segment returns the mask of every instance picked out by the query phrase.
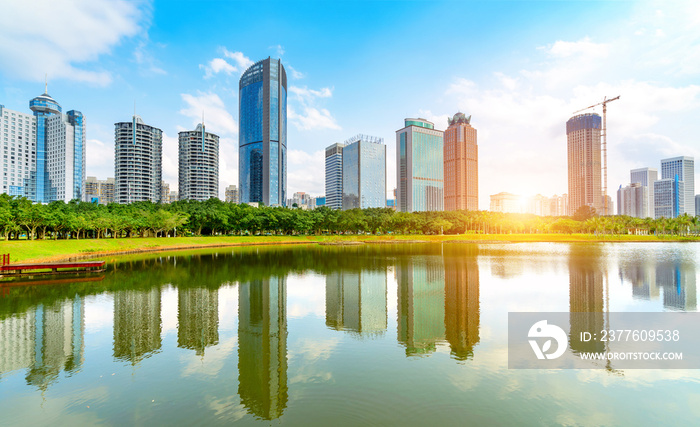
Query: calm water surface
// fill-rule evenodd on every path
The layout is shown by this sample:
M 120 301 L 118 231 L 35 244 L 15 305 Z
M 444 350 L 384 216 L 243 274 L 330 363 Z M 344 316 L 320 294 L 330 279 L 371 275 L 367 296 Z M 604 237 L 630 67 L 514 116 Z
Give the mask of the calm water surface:
M 274 425 L 697 425 L 700 415 L 700 370 L 536 370 L 507 369 L 507 315 L 509 311 L 603 312 L 609 311 L 696 311 L 697 268 L 700 263 L 699 243 L 523 244 L 480 245 L 447 243 L 405 245 L 257 247 L 167 253 L 111 259 L 103 276 L 52 280 L 50 284 L 0 287 L 0 425 L 212 425 L 217 424 Z

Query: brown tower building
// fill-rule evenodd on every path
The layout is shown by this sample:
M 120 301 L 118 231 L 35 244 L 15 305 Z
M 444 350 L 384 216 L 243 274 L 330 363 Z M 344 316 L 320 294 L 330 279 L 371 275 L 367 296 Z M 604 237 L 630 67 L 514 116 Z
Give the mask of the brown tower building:
M 568 120 L 566 125 L 567 135 L 569 215 L 573 215 L 581 206 L 589 206 L 595 209 L 598 214 L 604 214 L 604 201 L 602 193 L 601 166 L 601 117 L 597 114 L 584 114 L 575 116 Z
M 478 210 L 478 158 L 477 131 L 470 124 L 471 116 L 466 116 L 462 113 L 458 112 L 452 119 L 448 119 L 449 126 L 444 133 L 444 210 Z

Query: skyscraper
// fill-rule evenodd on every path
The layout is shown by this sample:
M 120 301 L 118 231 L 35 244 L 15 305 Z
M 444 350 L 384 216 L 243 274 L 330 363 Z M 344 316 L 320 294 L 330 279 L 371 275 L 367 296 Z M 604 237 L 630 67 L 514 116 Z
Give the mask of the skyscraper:
M 178 191 L 180 200 L 192 200 L 205 201 L 213 197 L 218 197 L 219 173 L 219 136 L 206 131 L 203 123 L 198 125 L 194 131 L 179 132 L 179 154 L 178 158 L 179 172 Z
M 36 200 L 36 163 L 37 159 L 36 152 L 36 117 L 31 115 L 7 109 L 0 104 L 0 146 L 3 156 L 2 164 L 3 170 L 1 192 L 14 196 L 23 196 L 32 200 Z
M 225 200 L 226 202 L 238 204 L 239 202 L 239 193 L 236 185 L 230 185 L 226 187 L 225 192 Z
M 630 171 L 630 183 L 639 183 L 648 189 L 648 196 L 647 209 L 642 218 L 650 217 L 654 218 L 654 189 L 653 182 L 658 179 L 658 173 L 657 169 L 645 167 L 645 168 L 634 169 Z
M 675 218 L 681 215 L 685 212 L 685 208 L 684 204 L 685 200 L 685 182 L 680 180 L 677 174 L 673 179 L 669 178 L 658 180 L 654 182 L 655 204 L 655 218 Z
M 566 122 L 568 162 L 568 178 L 569 214 L 573 215 L 581 206 L 589 206 L 593 208 L 599 213 L 604 213 L 604 203 L 601 184 L 601 117 L 594 113 L 574 116 Z
M 239 84 L 239 184 L 241 203 L 261 202 L 269 206 L 285 206 L 287 191 L 287 76 L 281 61 L 268 58 L 256 63 L 247 69 L 241 77 Z
M 342 209 L 343 173 L 343 163 L 342 158 L 344 144 L 336 143 L 326 148 L 325 153 L 325 186 L 326 206 L 335 209 Z
M 162 163 L 162 130 L 145 124 L 141 117 L 134 115 L 131 122 L 120 122 L 115 124 L 115 202 L 124 204 L 139 201 L 151 201 L 157 204 L 161 199 Z
M 673 179 L 677 176 L 679 181 L 683 182 L 684 190 L 681 195 L 683 206 L 680 211 L 680 214 L 686 213 L 691 216 L 695 214 L 693 206 L 695 193 L 694 179 L 694 158 L 687 156 L 680 156 L 661 160 L 661 179 Z
M 444 161 L 445 210 L 478 210 L 478 158 L 477 131 L 470 124 L 471 116 L 467 117 L 462 113 L 458 112 L 452 119 L 448 119 L 448 127 L 445 132 Z
M 358 208 L 386 208 L 386 147 L 382 138 L 359 134 L 346 141 L 343 150 L 343 195 L 342 206 L 343 210 Z
M 408 118 L 404 120 L 405 127 L 396 131 L 397 183 L 398 210 L 403 212 L 426 211 L 442 211 L 444 204 L 443 171 L 443 131 L 435 130 L 433 123 L 421 118 Z
M 649 200 L 648 193 L 648 187 L 644 186 L 638 182 L 634 182 L 626 187 L 620 187 L 617 193 L 618 215 L 625 215 L 633 217 L 642 218 L 648 217 L 648 204 Z

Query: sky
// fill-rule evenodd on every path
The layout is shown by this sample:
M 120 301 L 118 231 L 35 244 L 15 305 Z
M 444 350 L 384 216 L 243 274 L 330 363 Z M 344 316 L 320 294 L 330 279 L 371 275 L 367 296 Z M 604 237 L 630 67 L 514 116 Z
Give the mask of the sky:
M 163 179 L 177 190 L 177 133 L 194 128 L 204 118 L 208 130 L 220 136 L 220 196 L 227 185 L 238 184 L 238 80 L 250 64 L 269 56 L 281 59 L 288 76 L 288 194 L 299 191 L 324 195 L 324 147 L 361 133 L 384 138 L 387 148 L 387 196 L 392 199 L 396 181 L 396 133 L 407 117 L 421 117 L 433 121 L 438 129 L 445 130 L 448 118 L 460 111 L 472 116 L 472 125 L 477 129 L 479 152 L 479 208 L 489 209 L 489 196 L 503 191 L 523 195 L 567 193 L 567 162 L 565 124 L 575 111 L 619 94 L 620 100 L 608 103 L 608 194 L 629 183 L 629 169 L 644 167 L 660 168 L 660 159 L 682 155 L 700 157 L 700 1 L 544 1 L 475 2 L 467 1 L 148 1 L 92 0 L 50 1 L 3 0 L 0 22 L 0 105 L 27 113 L 29 100 L 44 92 L 44 79 L 48 75 L 48 92 L 65 110 L 81 110 L 87 121 L 87 176 L 114 177 L 114 122 L 129 121 L 135 110 L 147 124 L 163 129 Z

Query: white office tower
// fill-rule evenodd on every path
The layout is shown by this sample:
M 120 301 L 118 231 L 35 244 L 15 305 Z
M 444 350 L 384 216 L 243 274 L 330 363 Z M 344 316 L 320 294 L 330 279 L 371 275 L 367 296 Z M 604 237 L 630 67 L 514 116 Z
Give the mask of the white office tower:
M 645 167 L 631 170 L 630 173 L 630 183 L 640 183 L 643 187 L 647 187 L 648 196 L 647 209 L 646 215 L 643 217 L 649 217 L 653 218 L 655 214 L 654 205 L 654 187 L 653 182 L 658 180 L 658 171 L 657 169 Z
M 693 217 L 695 213 L 693 208 L 694 204 L 695 189 L 694 182 L 694 158 L 687 156 L 680 156 L 661 160 L 661 179 L 673 179 L 677 176 L 679 181 L 683 182 L 684 191 L 680 194 L 683 206 L 680 211 L 680 215 L 686 213 Z
M 33 200 L 35 196 L 35 188 L 32 184 L 32 170 L 36 175 L 36 118 L 30 114 L 26 114 L 7 109 L 0 105 L 0 148 L 2 152 L 2 186 L 0 192 L 15 196 L 23 196 Z
M 86 141 L 84 116 L 79 112 L 72 110 L 64 114 L 59 114 L 46 117 L 46 174 L 48 178 L 46 189 L 46 202 L 61 200 L 67 203 L 73 199 L 83 200 L 85 177 L 85 149 Z
M 654 182 L 655 204 L 655 218 L 675 218 L 681 215 L 685 212 L 684 199 L 684 182 L 679 180 L 677 175 L 672 179 L 661 179 Z
M 336 143 L 326 148 L 325 153 L 325 186 L 326 206 L 338 210 L 342 208 L 343 176 L 343 150 L 344 144 Z

